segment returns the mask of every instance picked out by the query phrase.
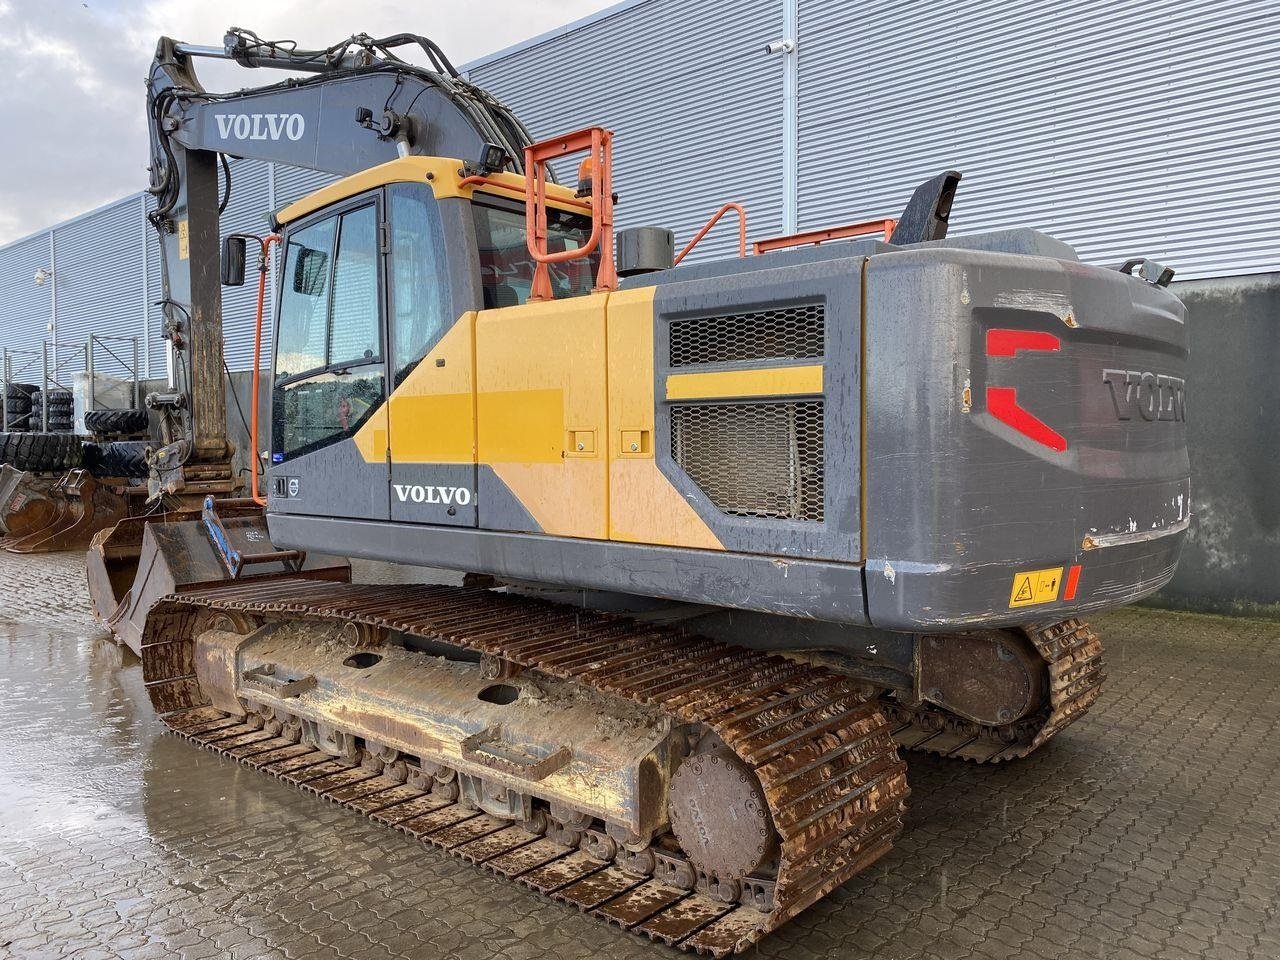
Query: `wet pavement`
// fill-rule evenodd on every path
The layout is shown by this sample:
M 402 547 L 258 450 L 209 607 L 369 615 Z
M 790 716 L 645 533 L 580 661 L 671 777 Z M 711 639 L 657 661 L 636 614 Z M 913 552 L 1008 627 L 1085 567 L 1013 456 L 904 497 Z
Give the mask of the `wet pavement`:
M 101 637 L 88 616 L 79 556 L 0 556 L 0 957 L 387 958 L 679 957 L 506 883 L 324 801 L 164 735 L 146 703 L 138 664 Z M 1280 959 L 1280 623 L 1128 609 L 1093 620 L 1108 645 L 1108 682 L 1101 705 L 1047 748 L 1021 762 L 987 769 L 928 757 L 910 757 L 913 791 L 906 831 L 891 855 L 761 944 L 757 955 L 805 960 L 812 957 L 1157 960 Z

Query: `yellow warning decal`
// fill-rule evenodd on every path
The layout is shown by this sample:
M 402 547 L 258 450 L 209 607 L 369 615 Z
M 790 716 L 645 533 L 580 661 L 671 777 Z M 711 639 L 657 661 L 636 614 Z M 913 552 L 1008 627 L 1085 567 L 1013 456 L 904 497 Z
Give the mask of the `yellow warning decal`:
M 178 248 L 178 255 L 180 260 L 187 260 L 189 257 L 189 224 L 188 220 L 184 219 L 179 221 L 177 226 Z
M 1009 604 L 1010 608 L 1048 603 L 1057 600 L 1062 579 L 1063 567 L 1057 567 L 1040 570 L 1019 572 L 1014 575 Z

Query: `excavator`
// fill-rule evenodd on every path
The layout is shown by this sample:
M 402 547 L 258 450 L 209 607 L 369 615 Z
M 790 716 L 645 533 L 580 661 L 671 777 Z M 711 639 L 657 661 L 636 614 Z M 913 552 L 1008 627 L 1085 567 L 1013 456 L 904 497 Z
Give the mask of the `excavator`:
M 1115 268 L 1082 264 L 1070 246 L 1028 228 L 947 236 L 959 174 L 947 170 L 918 187 L 898 219 L 760 241 L 739 256 L 677 263 L 672 232 L 653 226 L 614 231 L 613 134 L 596 126 L 537 142 L 496 99 L 461 77 L 436 45 L 421 36 L 354 37 L 320 51 L 233 29 L 219 48 L 160 39 L 149 82 L 149 114 L 169 335 L 189 380 L 170 404 L 184 427 L 150 461 L 153 490 L 227 481 L 219 283 L 240 284 L 256 254 L 260 294 L 276 263 L 275 327 L 261 371 L 271 400 L 249 498 L 210 494 L 199 506 L 128 519 L 95 540 L 87 564 L 97 613 L 140 656 L 149 699 L 172 733 L 643 937 L 717 957 L 740 952 L 883 857 L 901 830 L 909 785 L 900 751 L 923 751 L 984 765 L 1016 760 L 1047 744 L 1098 700 L 1104 678 L 1102 641 L 1081 617 L 1146 597 L 1172 577 L 1191 514 L 1185 423 L 1186 318 L 1163 265 L 1139 256 Z M 271 215 L 270 234 L 219 236 L 219 160 L 229 154 L 325 170 L 342 178 Z M 204 90 L 192 66 L 202 56 L 290 72 L 281 82 L 220 95 Z M 351 558 L 454 571 L 450 584 L 352 583 Z M 576 184 L 561 184 L 568 158 L 582 158 Z

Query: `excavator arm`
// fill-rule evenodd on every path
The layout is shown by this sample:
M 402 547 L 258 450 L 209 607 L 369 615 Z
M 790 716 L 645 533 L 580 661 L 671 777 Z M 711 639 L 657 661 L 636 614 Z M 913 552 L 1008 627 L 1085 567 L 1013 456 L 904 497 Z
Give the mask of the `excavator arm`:
M 234 187 L 226 157 L 254 158 L 345 176 L 409 154 L 475 159 L 477 172 L 504 169 L 522 172 L 523 149 L 532 139 L 514 115 L 483 90 L 463 80 L 439 48 L 428 39 L 407 33 L 379 39 L 360 34 L 321 50 L 300 50 L 290 41 L 264 41 L 251 31 L 231 29 L 220 47 L 196 46 L 161 37 L 147 83 L 151 150 L 151 191 L 157 202 L 152 218 L 160 239 L 166 336 L 176 350 L 179 388 L 174 394 L 152 394 L 147 403 L 164 415 L 166 444 L 153 461 L 150 495 L 230 492 L 236 486 L 231 467 L 232 448 L 227 439 L 219 255 L 219 218 Z M 206 91 L 193 69 L 196 58 L 232 60 L 247 68 L 291 71 L 281 82 L 221 94 Z M 407 62 L 395 52 L 409 46 L 417 47 L 432 65 L 432 70 Z

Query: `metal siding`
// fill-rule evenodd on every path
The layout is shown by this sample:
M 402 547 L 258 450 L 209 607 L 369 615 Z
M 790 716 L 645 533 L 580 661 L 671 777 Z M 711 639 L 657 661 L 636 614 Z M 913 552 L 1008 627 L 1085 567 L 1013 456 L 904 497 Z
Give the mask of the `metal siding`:
M 328 173 L 280 164 L 274 166 L 275 188 L 275 207 L 278 209 L 336 181 L 338 177 Z
M 157 232 L 148 220 L 145 229 L 146 259 L 147 269 L 145 278 L 148 292 L 149 362 L 148 377 L 158 379 L 168 377 L 168 355 L 169 345 L 162 335 L 165 318 L 160 302 L 164 295 L 162 277 L 160 240 Z M 144 195 L 148 215 L 156 209 L 155 199 L 149 195 Z
M 1280 54 L 1276 7 L 1258 2 L 1184 4 L 1166 0 L 1085 0 L 1072 4 L 1029 5 L 1013 0 L 904 4 L 891 0 L 799 0 L 799 204 L 801 229 L 899 212 L 915 184 L 949 166 L 965 173 L 953 214 L 953 232 L 963 233 L 1010 226 L 1033 226 L 1072 244 L 1086 262 L 1111 263 L 1139 253 L 1168 262 L 1184 278 L 1280 270 L 1280 252 L 1271 241 L 1273 216 L 1265 199 L 1280 194 L 1280 168 L 1273 160 L 1280 147 L 1280 75 L 1270 68 Z
M 59 367 L 65 372 L 85 369 L 85 346 L 89 334 L 138 339 L 139 366 L 145 353 L 143 325 L 141 219 L 141 210 L 136 194 L 54 230 L 56 262 L 54 270 L 57 287 L 57 336 L 59 343 Z M 129 376 L 133 365 L 133 344 L 120 340 L 106 340 L 95 347 L 95 370 L 115 376 Z
M 261 236 L 270 233 L 269 164 L 250 160 L 231 161 L 232 189 L 230 200 L 220 219 L 220 234 L 225 237 L 236 232 Z M 252 364 L 257 295 L 256 251 L 251 241 L 246 258 L 246 283 L 240 287 L 222 287 L 222 314 L 225 362 L 231 371 L 251 370 Z
M 782 61 L 763 52 L 763 45 L 781 36 L 782 0 L 691 2 L 684 0 L 653 0 L 632 5 L 547 40 L 470 68 L 469 77 L 508 104 L 539 139 L 597 123 L 614 131 L 614 187 L 621 197 L 616 213 L 617 226 L 658 225 L 672 228 L 681 247 L 722 203 L 733 199 L 747 205 L 753 238 L 781 231 Z M 736 253 L 736 226 L 729 217 L 700 245 L 693 257 L 724 256 Z M 575 169 L 560 169 L 562 180 L 574 177 Z
M 38 384 L 41 374 L 40 350 L 42 342 L 50 336 L 48 325 L 51 315 L 52 284 L 37 285 L 33 279 L 37 268 L 50 269 L 49 234 L 45 232 L 29 237 L 0 249 L 0 345 L 13 353 L 12 367 L 14 380 Z M 32 351 L 34 355 L 25 355 L 16 351 Z

